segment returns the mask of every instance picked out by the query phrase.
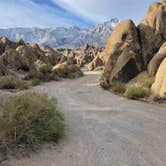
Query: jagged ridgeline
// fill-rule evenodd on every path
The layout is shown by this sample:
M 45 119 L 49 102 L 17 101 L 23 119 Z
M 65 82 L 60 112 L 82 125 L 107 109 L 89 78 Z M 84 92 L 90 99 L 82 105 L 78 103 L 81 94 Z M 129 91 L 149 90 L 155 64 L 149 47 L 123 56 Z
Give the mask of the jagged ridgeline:
M 50 28 L 45 29 L 35 28 L 18 28 L 0 29 L 0 36 L 5 36 L 14 41 L 22 39 L 27 42 L 31 42 L 38 43 L 51 46 L 52 47 L 59 47 L 74 48 L 81 47 L 87 44 L 98 46 L 105 46 L 107 40 L 110 34 L 115 26 L 119 21 L 116 17 L 107 22 L 105 22 L 96 26 L 92 27 L 85 28 L 73 27 L 67 28 L 63 27 L 59 27 L 54 29 Z

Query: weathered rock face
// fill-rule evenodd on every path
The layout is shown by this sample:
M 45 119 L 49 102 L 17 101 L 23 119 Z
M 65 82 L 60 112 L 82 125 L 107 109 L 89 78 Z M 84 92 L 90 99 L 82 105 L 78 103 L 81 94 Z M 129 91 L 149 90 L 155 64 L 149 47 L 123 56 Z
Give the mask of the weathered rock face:
M 162 62 L 157 72 L 154 84 L 152 86 L 151 90 L 153 95 L 158 97 L 162 97 L 166 98 L 166 57 Z
M 53 65 L 55 65 L 59 63 L 61 59 L 62 55 L 61 53 L 47 46 L 41 45 L 40 46 L 39 44 L 40 50 L 44 52 L 44 61 L 46 61 Z
M 19 46 L 24 45 L 25 45 L 24 41 L 22 40 L 17 41 L 19 42 L 13 42 L 11 41 L 7 38 L 3 36 L 1 36 L 0 39 L 0 53 L 1 55 L 4 51 L 5 53 L 5 50 L 10 48 L 15 49 Z
M 152 59 L 148 65 L 148 73 L 153 76 L 154 75 L 155 75 L 160 65 L 164 58 L 166 58 L 166 41 L 161 47 L 157 53 L 157 54 L 154 55 Z
M 130 20 L 126 20 L 122 22 L 121 22 L 114 30 L 111 35 L 106 46 L 105 53 L 105 65 L 104 78 L 107 84 L 109 85 L 113 79 L 116 79 L 120 81 L 126 82 L 133 78 L 135 76 L 141 71 L 142 67 L 141 47 L 139 41 L 137 29 L 134 23 Z
M 160 2 L 162 3 L 157 2 L 153 3 L 150 7 L 148 12 L 147 15 L 144 20 L 142 20 L 138 27 L 140 38 L 142 49 L 142 53 L 144 61 L 144 64 L 147 65 L 154 55 L 158 50 L 166 39 L 166 8 L 165 1 Z
M 94 59 L 98 52 L 102 51 L 101 50 L 100 48 L 95 47 L 88 45 L 86 47 L 81 50 L 75 53 L 77 54 L 76 56 L 77 60 L 77 64 L 81 65 L 79 66 L 85 66 L 83 65 L 88 64 Z
M 92 71 L 100 67 L 104 66 L 104 52 L 100 52 L 102 53 L 98 53 L 97 55 L 91 63 L 89 63 L 88 68 L 89 71 Z

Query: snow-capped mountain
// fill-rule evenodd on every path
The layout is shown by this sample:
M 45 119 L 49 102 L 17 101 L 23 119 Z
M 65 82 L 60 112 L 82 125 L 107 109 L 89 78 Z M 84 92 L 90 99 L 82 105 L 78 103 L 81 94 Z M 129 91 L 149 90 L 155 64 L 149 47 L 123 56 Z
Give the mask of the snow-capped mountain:
M 86 28 L 72 27 L 68 28 L 62 27 L 58 27 L 54 29 L 50 28 L 43 29 L 37 28 L 18 28 L 0 29 L 0 36 L 5 36 L 12 40 L 17 40 L 22 39 L 27 42 L 33 42 L 48 45 L 55 48 L 61 47 L 65 47 L 72 48 L 81 47 L 87 44 L 93 45 L 96 46 L 103 46 L 105 45 L 108 38 L 112 31 L 115 26 L 119 21 L 118 19 L 114 18 L 109 21 L 102 23 L 104 24 L 99 24 L 99 25 Z

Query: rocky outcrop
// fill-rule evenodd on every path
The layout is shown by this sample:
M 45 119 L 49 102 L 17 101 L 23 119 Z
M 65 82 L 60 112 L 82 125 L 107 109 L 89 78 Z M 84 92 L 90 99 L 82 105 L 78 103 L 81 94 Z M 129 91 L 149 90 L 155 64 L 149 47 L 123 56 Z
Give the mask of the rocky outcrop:
M 62 55 L 60 52 L 55 50 L 50 47 L 43 45 L 39 45 L 40 49 L 40 50 L 44 52 L 44 60 L 48 62 L 53 65 L 54 65 L 58 64 L 61 59 Z
M 165 0 L 160 2 L 155 2 L 151 5 L 147 14 L 147 15 L 144 20 L 142 20 L 138 27 L 140 38 L 142 50 L 142 55 L 144 60 L 144 64 L 147 65 L 154 55 L 158 50 L 166 39 L 166 11 Z
M 102 53 L 98 53 L 97 55 L 91 63 L 89 63 L 88 68 L 89 71 L 92 71 L 99 68 L 100 67 L 104 66 L 104 52 L 100 52 Z
M 166 98 L 166 57 L 162 62 L 157 72 L 154 84 L 153 84 L 151 89 L 152 93 L 154 96 Z
M 86 64 L 88 64 L 93 61 L 93 60 L 97 55 L 99 51 L 100 53 L 102 49 L 100 49 L 100 48 L 88 45 L 84 48 L 83 49 L 79 49 L 81 50 L 75 54 L 78 54 L 76 55 L 77 63 L 78 65 L 83 66 Z
M 36 53 L 35 49 L 31 48 L 33 47 L 25 46 L 19 46 L 18 48 L 17 46 L 16 52 L 17 50 L 18 54 L 26 59 L 27 59 L 27 61 L 29 65 L 29 67 L 36 61 L 38 60 L 38 55 Z
M 0 61 L 4 63 L 3 64 L 9 68 L 16 70 L 29 70 L 29 66 L 30 66 L 28 62 L 28 59 L 25 57 L 20 55 L 15 49 L 10 48 L 8 49 L 2 54 L 0 58 L 2 60 Z
M 152 59 L 148 65 L 148 73 L 152 76 L 154 76 L 156 73 L 160 65 L 164 58 L 166 58 L 166 41 L 161 47 L 157 53 L 157 54 L 154 55 Z
M 117 25 L 117 26 L 112 33 L 107 43 L 105 51 L 105 68 L 104 75 L 106 83 L 106 84 L 110 85 L 111 81 L 115 79 L 123 82 L 127 82 L 128 81 L 134 77 L 141 71 L 142 67 L 141 47 L 140 44 L 137 29 L 134 23 L 130 20 L 126 20 Z

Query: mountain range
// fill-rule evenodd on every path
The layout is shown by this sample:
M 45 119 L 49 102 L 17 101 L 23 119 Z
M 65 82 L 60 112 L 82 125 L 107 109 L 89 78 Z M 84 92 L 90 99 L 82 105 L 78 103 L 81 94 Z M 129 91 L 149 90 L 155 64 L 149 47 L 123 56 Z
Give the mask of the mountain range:
M 43 29 L 39 28 L 16 28 L 0 29 L 0 36 L 5 36 L 14 41 L 22 39 L 27 42 L 31 42 L 35 43 L 44 44 L 50 46 L 54 48 L 76 48 L 84 46 L 88 44 L 101 47 L 105 45 L 110 34 L 115 26 L 120 21 L 116 18 L 114 18 L 110 20 L 101 24 L 96 25 L 98 26 L 93 26 L 85 28 L 80 28 L 75 26 L 73 27 L 65 28 L 67 27 L 47 28 Z

